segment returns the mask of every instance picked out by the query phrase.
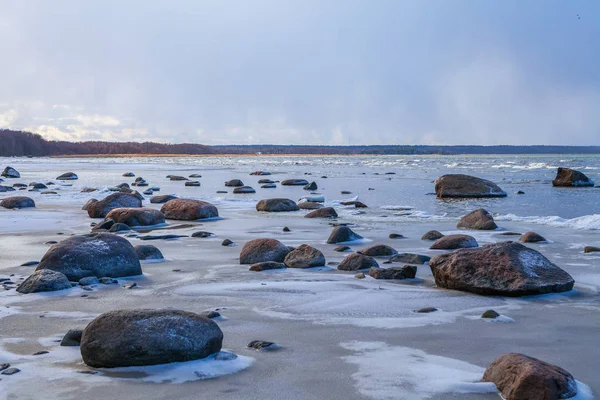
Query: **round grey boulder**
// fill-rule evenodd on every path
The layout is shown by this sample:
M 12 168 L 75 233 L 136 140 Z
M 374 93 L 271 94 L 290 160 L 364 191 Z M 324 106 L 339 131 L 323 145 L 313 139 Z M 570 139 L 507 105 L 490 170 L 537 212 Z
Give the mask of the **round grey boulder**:
M 160 260 L 164 259 L 164 257 L 160 250 L 156 247 L 152 245 L 135 245 L 135 251 L 140 261 L 141 260 Z
M 17 292 L 25 294 L 41 292 L 46 292 L 70 289 L 72 286 L 68 278 L 62 273 L 49 270 L 37 270 L 21 283 L 16 290 Z
M 135 310 L 118 310 L 105 313 L 93 320 L 83 331 L 80 346 L 81 354 L 84 362 L 91 367 L 105 368 L 153 365 L 188 361 L 205 358 L 221 350 L 223 337 L 222 331 L 214 321 L 194 313 L 178 310 L 133 309 Z
M 112 210 L 107 214 L 106 219 L 111 219 L 116 223 L 122 223 L 130 227 L 145 226 L 152 226 L 165 223 L 165 216 L 161 211 L 150 208 L 117 208 Z
M 8 197 L 0 201 L 0 206 L 8 209 L 12 209 L 31 208 L 35 207 L 35 202 L 31 198 L 24 196 L 11 196 L 13 197 Z

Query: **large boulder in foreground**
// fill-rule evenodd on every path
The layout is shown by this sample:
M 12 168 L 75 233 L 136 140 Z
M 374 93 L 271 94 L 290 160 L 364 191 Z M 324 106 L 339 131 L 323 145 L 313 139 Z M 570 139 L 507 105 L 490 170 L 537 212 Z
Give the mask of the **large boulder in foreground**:
M 472 176 L 460 174 L 448 174 L 442 176 L 435 181 L 435 193 L 438 198 L 477 198 L 500 197 L 506 197 L 507 193 L 491 181 Z
M 275 239 L 261 238 L 257 239 L 251 240 L 244 245 L 240 254 L 240 264 L 253 264 L 270 261 L 279 262 L 283 262 L 290 250 L 286 245 Z
M 8 197 L 0 201 L 0 206 L 9 209 L 13 209 L 30 208 L 35 207 L 35 203 L 33 199 L 25 196 L 11 196 L 13 197 Z
M 215 322 L 203 316 L 190 312 L 174 310 L 133 309 L 135 310 L 118 310 L 105 313 L 93 320 L 83 331 L 80 346 L 81 354 L 84 362 L 91 367 L 105 368 L 152 365 L 195 360 L 204 358 L 221 350 L 223 333 Z
M 498 228 L 492 216 L 489 212 L 482 208 L 471 212 L 462 217 L 458 223 L 457 228 L 467 229 L 482 230 L 494 230 Z
M 363 239 L 363 237 L 353 232 L 349 227 L 341 225 L 343 226 L 338 226 L 334 228 L 327 241 L 328 244 L 332 244 L 348 242 Z
M 551 262 L 539 252 L 516 242 L 506 242 L 486 245 L 480 248 L 466 249 L 459 250 L 432 258 L 429 262 L 437 287 L 465 291 L 485 295 L 521 296 L 567 291 L 573 289 L 574 281 L 569 274 Z
M 9 178 L 20 178 L 20 173 L 15 169 L 13 167 L 7 166 L 3 171 L 1 175 L 1 176 Z
M 478 246 L 476 239 L 471 236 L 467 235 L 459 234 L 454 234 L 450 235 L 446 235 L 439 239 L 430 246 L 430 249 L 441 250 L 451 250 L 465 248 L 473 248 Z
M 141 275 L 142 271 L 136 252 L 128 240 L 117 235 L 108 233 L 97 233 L 85 235 L 72 236 L 50 247 L 39 263 L 36 271 L 47 269 L 57 271 L 66 275 L 69 280 L 78 281 L 82 278 L 90 276 L 103 277 L 112 277 L 112 278 Z
M 107 214 L 106 219 L 111 219 L 116 223 L 122 223 L 130 227 L 145 226 L 151 226 L 165 223 L 165 216 L 161 211 L 150 208 L 117 208 L 112 210 Z
M 585 187 L 594 186 L 594 182 L 583 173 L 579 171 L 568 168 L 559 167 L 555 178 L 552 182 L 552 186 L 567 187 Z
M 270 199 L 264 199 L 259 201 L 256 205 L 256 211 L 273 212 L 280 212 L 295 211 L 299 210 L 298 205 L 293 200 L 282 198 L 274 198 Z
M 319 250 L 306 244 L 302 244 L 287 254 L 284 260 L 285 266 L 289 268 L 310 268 L 325 265 L 326 260 L 322 252 Z
M 116 208 L 138 208 L 142 206 L 142 200 L 132 194 L 120 192 L 116 192 L 101 200 L 88 204 L 87 209 L 89 217 L 94 218 L 105 218 L 110 211 Z
M 219 216 L 217 207 L 210 203 L 198 200 L 184 199 L 174 199 L 164 203 L 160 211 L 164 214 L 166 219 L 181 220 L 193 220 L 214 218 Z
M 70 289 L 72 286 L 68 278 L 62 273 L 50 270 L 41 270 L 36 271 L 21 283 L 16 290 L 20 293 L 26 294 L 31 293 L 55 291 L 67 289 Z
M 570 373 L 559 367 L 531 357 L 516 353 L 511 353 L 501 356 L 489 365 L 484 374 L 482 381 L 487 382 L 493 382 L 501 393 L 504 400 L 548 400 L 567 399 L 573 397 L 577 394 L 577 388 L 576 381 Z

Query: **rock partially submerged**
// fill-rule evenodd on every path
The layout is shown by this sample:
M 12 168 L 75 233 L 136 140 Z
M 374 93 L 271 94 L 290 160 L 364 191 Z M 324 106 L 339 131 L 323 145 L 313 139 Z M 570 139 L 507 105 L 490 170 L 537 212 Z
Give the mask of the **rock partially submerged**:
M 21 283 L 16 290 L 20 293 L 27 294 L 31 293 L 55 291 L 67 289 L 70 289 L 72 286 L 68 278 L 62 273 L 50 270 L 37 270 Z
M 506 197 L 507 193 L 491 181 L 467 175 L 459 174 L 448 174 L 440 177 L 435 181 L 435 193 L 438 198 L 476 198 L 499 197 Z
M 0 203 L 0 207 L 3 207 L 9 209 L 14 209 L 31 208 L 35 207 L 35 202 L 31 198 L 24 196 L 14 196 L 8 197 L 3 199 Z
M 349 271 L 355 271 L 365 269 L 376 268 L 380 267 L 374 258 L 358 253 L 351 253 L 343 259 L 337 267 L 338 270 Z
M 577 385 L 575 380 L 569 372 L 559 367 L 531 357 L 516 353 L 510 353 L 501 356 L 488 366 L 482 380 L 486 382 L 493 382 L 501 393 L 504 400 L 550 400 L 567 399 L 573 397 L 577 394 Z
M 121 223 L 131 227 L 148 226 L 152 226 L 165 223 L 165 216 L 161 211 L 150 208 L 117 208 L 112 210 L 107 214 L 106 218 L 111 219 L 116 223 Z
M 378 268 L 370 268 L 369 275 L 375 279 L 393 280 L 410 279 L 415 278 L 417 269 L 417 267 L 413 266 L 407 265 L 402 267 Z
M 375 245 L 359 250 L 358 252 L 365 255 L 373 257 L 384 257 L 391 256 L 397 254 L 397 250 L 396 250 L 390 246 L 381 244 L 379 245 Z
M 527 243 L 532 243 L 545 242 L 547 241 L 544 237 L 540 235 L 535 232 L 526 232 L 526 233 L 522 235 L 519 239 L 520 242 Z
M 460 234 L 446 235 L 439 239 L 430 246 L 430 249 L 445 250 L 451 250 L 465 248 L 473 248 L 478 246 L 476 239 L 471 236 L 467 235 Z
M 458 223 L 457 228 L 467 229 L 482 230 L 494 230 L 498 228 L 492 216 L 489 212 L 482 208 L 471 212 L 462 217 Z
M 301 186 L 308 185 L 309 183 L 307 180 L 303 179 L 288 179 L 281 182 L 281 185 L 286 186 Z
M 219 216 L 217 207 L 210 203 L 198 200 L 184 199 L 173 199 L 163 204 L 161 211 L 165 216 L 166 219 L 181 220 L 194 220 L 214 218 Z
M 432 258 L 429 262 L 437 287 L 465 291 L 485 295 L 522 296 L 567 291 L 573 289 L 574 281 L 569 274 L 551 262 L 539 252 L 515 242 L 506 242 L 486 245 L 480 248 L 459 250 Z
M 339 216 L 333 207 L 325 207 L 323 208 L 319 208 L 312 211 L 305 215 L 304 218 L 336 218 Z M 318 203 L 313 203 L 316 204 L 320 204 Z
M 421 237 L 421 240 L 424 240 L 435 241 L 445 236 L 440 232 L 436 230 L 431 230 L 427 232 Z
M 240 254 L 240 264 L 253 264 L 270 261 L 279 262 L 283 262 L 290 250 L 289 248 L 279 241 L 275 239 L 260 238 L 258 239 L 250 240 L 244 245 Z
M 152 245 L 136 245 L 134 248 L 139 260 L 163 260 L 164 257 L 161 251 L 156 247 Z
M 295 211 L 299 210 L 298 206 L 293 200 L 282 198 L 275 198 L 271 199 L 264 199 L 259 201 L 256 205 L 256 210 L 266 212 L 282 212 Z
M 332 244 L 348 242 L 363 239 L 363 237 L 359 235 L 352 231 L 349 227 L 345 226 L 338 226 L 334 228 L 327 241 L 328 244 Z
M 319 250 L 306 244 L 302 244 L 290 252 L 285 256 L 284 263 L 287 268 L 310 268 L 325 265 L 326 261 L 323 253 Z
M 88 201 L 86 204 L 89 217 L 94 218 L 105 218 L 110 211 L 116 208 L 137 208 L 142 207 L 142 200 L 133 194 L 120 192 L 116 192 L 99 201 L 93 202 Z
M 239 186 L 241 187 L 236 187 L 233 191 L 234 194 L 251 194 L 256 192 L 255 189 L 249 186 Z
M 83 331 L 80 345 L 83 361 L 91 367 L 104 368 L 152 365 L 195 360 L 204 358 L 221 350 L 223 334 L 217 324 L 210 319 L 191 312 L 176 310 L 162 310 L 138 309 L 136 310 L 120 310 L 107 312 L 94 319 Z
M 589 187 L 594 186 L 594 182 L 583 173 L 579 171 L 575 170 L 569 168 L 559 167 L 555 178 L 552 182 L 552 186 L 563 187 Z
M 7 166 L 3 171 L 1 175 L 2 176 L 8 178 L 20 178 L 20 173 L 15 169 L 13 167 Z
M 258 272 L 262 271 L 278 269 L 285 269 L 286 267 L 284 263 L 271 261 L 266 261 L 268 262 L 260 262 L 252 265 L 248 270 Z
M 157 196 L 153 196 L 150 198 L 150 202 L 154 204 L 160 204 L 165 203 L 171 200 L 173 200 L 179 198 L 173 195 L 155 195 Z
M 41 260 L 35 271 L 47 269 L 60 272 L 66 275 L 69 280 L 76 281 L 88 276 L 105 277 L 118 277 L 133 276 L 142 274 L 140 263 L 133 247 L 128 240 L 117 235 L 106 233 L 98 233 L 94 234 L 72 236 L 50 247 Z
M 431 257 L 424 255 L 408 253 L 401 253 L 397 254 L 390 258 L 390 261 L 394 262 L 398 262 L 410 264 L 423 264 L 428 263 Z
M 225 186 L 230 187 L 240 187 L 244 186 L 244 184 L 241 180 L 237 179 L 233 179 L 226 182 L 225 181 Z
M 71 172 L 68 172 L 61 175 L 56 178 L 58 180 L 77 180 L 78 178 L 78 177 L 75 173 Z

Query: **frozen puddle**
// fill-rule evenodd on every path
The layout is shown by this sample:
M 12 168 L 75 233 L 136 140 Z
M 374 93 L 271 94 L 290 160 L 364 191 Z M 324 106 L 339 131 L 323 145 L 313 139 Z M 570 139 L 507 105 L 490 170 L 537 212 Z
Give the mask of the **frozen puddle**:
M 342 358 L 347 362 L 358 366 L 358 371 L 352 375 L 356 386 L 360 393 L 371 398 L 382 399 L 420 400 L 446 393 L 464 394 L 469 393 L 497 393 L 497 389 L 493 383 L 480 382 L 485 369 L 459 360 L 429 354 L 421 350 L 405 347 L 390 346 L 382 342 L 365 342 L 354 341 L 339 344 L 344 348 L 356 353 Z

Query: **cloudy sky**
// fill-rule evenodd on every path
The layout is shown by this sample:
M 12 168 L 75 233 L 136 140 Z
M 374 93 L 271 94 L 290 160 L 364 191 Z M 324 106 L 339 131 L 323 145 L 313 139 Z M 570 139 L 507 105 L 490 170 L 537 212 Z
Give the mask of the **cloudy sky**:
M 51 139 L 184 142 L 219 144 L 577 144 L 600 145 L 600 0 L 165 0 L 0 0 L 0 127 L 30 130 Z

